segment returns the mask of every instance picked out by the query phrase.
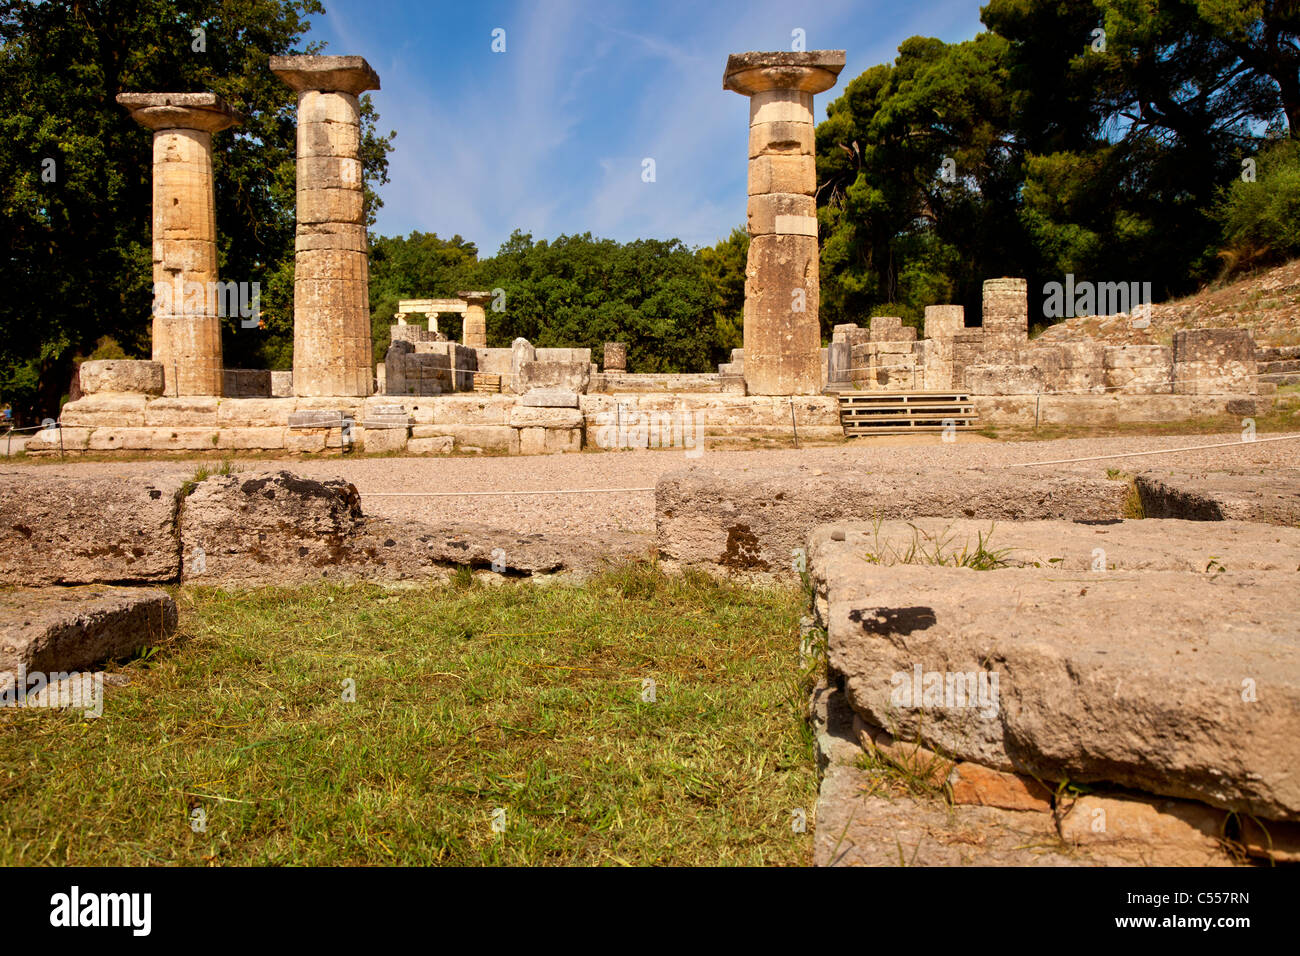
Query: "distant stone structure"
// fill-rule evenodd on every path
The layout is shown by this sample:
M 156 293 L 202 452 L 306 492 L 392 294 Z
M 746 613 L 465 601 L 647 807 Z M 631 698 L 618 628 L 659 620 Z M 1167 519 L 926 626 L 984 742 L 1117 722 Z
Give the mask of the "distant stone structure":
M 844 50 L 799 52 L 753 52 L 730 55 L 724 75 L 723 87 L 750 97 L 750 124 L 747 220 L 750 239 L 747 264 L 744 315 L 745 382 L 751 395 L 815 394 L 821 391 L 818 251 L 815 188 L 813 96 L 832 87 L 845 63 Z
M 155 297 L 152 324 L 152 356 L 164 369 L 167 395 L 222 395 L 221 323 L 215 290 L 218 279 L 214 188 L 211 143 L 212 134 L 238 124 L 242 118 L 215 93 L 122 93 L 116 98 L 140 124 L 153 131 L 153 187 L 152 250 Z M 193 283 L 203 288 L 202 301 L 191 294 Z M 159 287 L 172 291 L 159 296 Z
M 604 363 L 603 371 L 607 372 L 625 372 L 627 359 L 627 344 L 620 342 L 606 342 L 603 349 Z
M 462 291 L 457 294 L 466 304 L 462 333 L 462 344 L 468 348 L 487 349 L 487 335 L 485 306 L 492 298 L 492 293 L 485 291 Z
M 366 396 L 371 393 L 373 378 L 368 291 L 368 262 L 360 142 L 360 93 L 381 88 L 378 76 L 362 56 L 275 56 L 270 59 L 271 71 L 298 93 L 297 161 L 297 231 L 295 251 L 293 386 L 297 396 Z

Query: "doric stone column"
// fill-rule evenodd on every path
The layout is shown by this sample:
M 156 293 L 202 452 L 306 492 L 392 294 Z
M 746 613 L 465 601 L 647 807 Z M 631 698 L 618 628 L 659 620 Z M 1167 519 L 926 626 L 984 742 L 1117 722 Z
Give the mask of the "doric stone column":
M 485 307 L 492 297 L 492 293 L 484 291 L 461 291 L 456 294 L 468 304 L 463 317 L 463 326 L 462 345 L 472 348 L 487 348 L 486 319 Z
M 214 93 L 122 93 L 116 97 L 136 121 L 153 131 L 153 171 L 152 256 L 155 291 L 152 324 L 152 358 L 164 366 L 165 394 L 221 396 L 223 378 L 220 316 L 218 306 L 215 207 L 211 143 L 212 134 L 241 122 L 242 118 Z
M 750 394 L 816 394 L 821 388 L 817 222 L 815 212 L 816 173 L 814 155 L 813 95 L 831 88 L 845 63 L 845 51 L 811 51 L 807 52 L 754 52 L 730 55 L 724 76 L 724 87 L 750 97 L 748 204 L 749 245 L 744 310 L 744 377 Z
M 294 300 L 294 391 L 297 396 L 364 396 L 370 394 L 372 382 L 367 243 L 364 220 L 362 170 L 360 158 L 360 92 L 380 89 L 379 78 L 363 58 L 354 56 L 271 56 L 270 70 L 298 93 L 297 162 L 297 219 Z

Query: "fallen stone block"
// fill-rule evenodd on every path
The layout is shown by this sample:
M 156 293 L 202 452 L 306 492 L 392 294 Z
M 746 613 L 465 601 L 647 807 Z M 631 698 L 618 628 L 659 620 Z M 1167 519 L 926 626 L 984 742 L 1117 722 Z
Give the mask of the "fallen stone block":
M 92 585 L 74 588 L 23 588 L 6 592 L 4 601 L 0 603 L 0 682 L 16 680 L 19 672 L 51 674 L 86 669 L 106 660 L 125 657 L 167 638 L 175 629 L 178 614 L 173 599 L 164 591 L 148 588 L 124 588 Z
M 1275 819 L 1300 820 L 1300 779 L 1294 772 L 1300 738 L 1300 592 L 1295 571 L 1198 573 L 1154 571 L 1071 572 L 1024 568 L 981 571 L 970 568 L 874 564 L 853 550 L 814 552 L 812 576 L 825 581 L 825 599 L 815 605 L 828 634 L 828 661 L 832 677 L 843 677 L 849 702 L 865 722 L 954 758 L 1046 781 L 1105 782 Z
M 298 579 L 346 560 L 349 541 L 364 525 L 356 487 L 341 479 L 318 480 L 301 478 L 286 471 L 210 477 L 199 483 L 182 502 L 178 521 L 182 548 L 182 582 L 190 583 L 251 580 Z M 275 568 L 279 575 L 267 573 Z
M 1129 489 L 1124 483 L 1066 473 L 986 472 L 977 470 L 925 471 L 840 471 L 819 476 L 804 468 L 763 468 L 737 474 L 692 466 L 662 475 L 656 485 L 656 539 L 663 560 L 729 572 L 757 572 L 795 576 L 799 554 L 806 546 L 808 532 L 818 524 L 847 519 L 899 519 L 932 516 L 970 517 L 985 520 L 1055 519 L 1081 521 L 1120 519 Z
M 220 476 L 202 481 L 185 501 L 180 517 L 185 582 L 230 587 L 301 583 L 317 580 L 393 580 L 445 578 L 455 567 L 464 565 L 505 574 L 534 575 L 576 570 L 594 570 L 606 561 L 642 556 L 648 547 L 644 535 L 607 535 L 596 546 L 587 536 L 526 534 L 480 525 L 460 525 L 453 531 L 414 521 L 390 521 L 364 518 L 356 487 L 341 479 L 313 480 L 282 472 Z
M 0 475 L 0 583 L 18 585 L 117 583 L 159 583 L 177 580 L 181 561 L 173 520 L 181 477 L 62 477 L 24 471 Z
M 1300 526 L 1300 468 L 1270 468 L 1253 473 L 1239 471 L 1187 472 L 1150 471 L 1137 475 L 1135 482 L 1146 517 L 1179 518 L 1201 521 L 1217 521 L 1232 519 L 1293 527 Z
M 147 395 L 162 395 L 164 390 L 164 371 L 161 363 L 138 360 L 92 360 L 83 362 L 79 365 L 79 381 L 82 392 L 87 395 L 99 393 L 135 393 Z

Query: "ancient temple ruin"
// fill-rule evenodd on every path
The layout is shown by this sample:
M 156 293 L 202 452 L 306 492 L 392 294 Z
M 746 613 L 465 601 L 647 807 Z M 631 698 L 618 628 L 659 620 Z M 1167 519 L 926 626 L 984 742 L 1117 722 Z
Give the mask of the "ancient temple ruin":
M 653 444 L 634 424 L 669 416 L 706 424 L 712 440 L 836 440 L 854 433 L 854 416 L 883 411 L 871 432 L 921 425 L 930 430 L 994 423 L 1167 421 L 1199 416 L 1252 414 L 1270 404 L 1272 384 L 1260 384 L 1254 342 L 1244 329 L 1180 331 L 1169 344 L 1111 345 L 1098 341 L 1031 341 L 1026 280 L 1012 277 L 986 280 L 980 317 L 969 325 L 960 305 L 928 306 L 921 333 L 895 315 L 835 326 L 825 347 L 820 328 L 813 96 L 832 88 L 845 62 L 845 51 L 745 52 L 728 58 L 722 86 L 750 98 L 744 346 L 716 369 L 670 374 L 636 372 L 637 354 L 624 342 L 605 342 L 598 357 L 591 348 L 540 348 L 523 339 L 491 347 L 498 290 L 460 290 L 455 298 L 401 300 L 382 361 L 373 361 L 358 96 L 381 85 L 375 72 L 361 56 L 272 56 L 268 68 L 298 94 L 293 372 L 222 368 L 220 313 L 204 295 L 155 302 L 152 361 L 86 362 L 81 369 L 82 398 L 63 407 L 58 452 L 236 449 L 295 452 L 357 449 L 427 454 L 464 450 L 545 453 L 601 445 L 613 422 L 620 447 Z M 117 98 L 153 135 L 153 255 L 155 284 L 184 289 L 218 286 L 211 137 L 241 118 L 213 93 L 126 93 Z M 444 314 L 460 317 L 459 343 L 437 324 Z M 33 455 L 57 450 L 49 436 L 38 436 L 26 446 Z M 888 403 L 930 410 L 896 415 Z

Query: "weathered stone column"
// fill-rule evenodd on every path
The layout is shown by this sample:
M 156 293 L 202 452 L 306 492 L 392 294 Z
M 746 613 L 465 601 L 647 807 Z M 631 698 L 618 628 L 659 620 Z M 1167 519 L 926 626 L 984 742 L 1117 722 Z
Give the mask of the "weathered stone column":
M 270 59 L 271 70 L 298 94 L 297 165 L 297 219 L 294 300 L 294 393 L 299 396 L 364 396 L 370 394 L 373 376 L 368 293 L 368 251 L 364 220 L 362 170 L 360 158 L 360 92 L 380 89 L 379 79 L 362 56 L 276 56 Z
M 456 294 L 467 303 L 467 307 L 463 319 L 462 345 L 471 348 L 487 348 L 486 319 L 485 307 L 492 297 L 492 293 L 484 291 L 461 291 Z
M 723 87 L 750 97 L 748 201 L 749 246 L 744 309 L 744 377 L 750 394 L 814 394 L 820 392 L 819 274 L 815 190 L 813 95 L 831 88 L 845 63 L 845 51 L 813 51 L 805 52 L 751 52 L 729 56 Z
M 1024 278 L 999 278 L 984 280 L 983 288 L 982 327 L 984 331 L 985 347 L 988 351 L 1014 352 L 1028 346 L 1028 309 L 1027 284 Z
M 165 394 L 221 396 L 223 378 L 220 316 L 218 306 L 215 206 L 211 143 L 212 134 L 239 123 L 242 118 L 214 93 L 122 93 L 116 97 L 136 121 L 153 131 L 152 260 L 155 291 L 152 324 L 152 358 L 164 366 Z
M 608 372 L 626 372 L 627 348 L 626 343 L 618 342 L 605 342 L 603 352 L 604 362 L 603 371 Z

